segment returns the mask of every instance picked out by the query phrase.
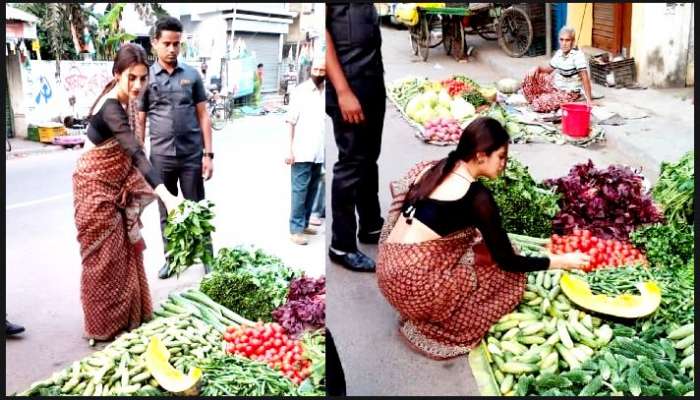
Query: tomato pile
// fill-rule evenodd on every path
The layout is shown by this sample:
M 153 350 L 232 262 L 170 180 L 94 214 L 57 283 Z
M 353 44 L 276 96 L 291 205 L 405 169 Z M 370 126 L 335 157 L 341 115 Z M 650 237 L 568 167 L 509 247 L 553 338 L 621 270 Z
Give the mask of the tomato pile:
M 278 323 L 268 323 L 266 324 L 259 324 L 253 327 L 228 327 L 223 339 L 229 343 L 225 346 L 227 353 L 241 355 L 254 360 L 267 363 L 268 367 L 279 371 L 293 382 L 298 385 L 311 374 L 310 360 L 303 358 L 303 349 L 300 341 L 291 339 L 285 334 L 283 328 Z
M 471 87 L 464 82 L 452 79 L 449 79 L 441 81 L 442 86 L 447 89 L 449 95 L 453 97 L 462 93 L 465 92 L 471 91 Z
M 592 235 L 590 231 L 585 229 L 574 229 L 572 235 L 567 235 L 561 236 L 556 234 L 552 235 L 550 242 L 546 247 L 552 254 L 559 254 L 578 251 L 587 254 L 591 256 L 591 262 L 582 269 L 588 272 L 604 267 L 617 267 L 630 264 L 638 263 L 647 264 L 646 259 L 642 253 L 631 244 L 612 239 L 602 239 Z

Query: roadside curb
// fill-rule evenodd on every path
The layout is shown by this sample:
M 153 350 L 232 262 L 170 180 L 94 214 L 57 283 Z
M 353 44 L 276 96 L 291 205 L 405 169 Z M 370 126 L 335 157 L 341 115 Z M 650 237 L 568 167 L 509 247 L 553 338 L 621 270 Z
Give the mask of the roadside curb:
M 6 150 L 6 160 L 9 160 L 17 158 L 24 158 L 31 155 L 51 153 L 67 150 L 68 149 L 61 146 L 53 145 L 48 145 L 40 148 L 20 149 L 13 149 L 8 152 Z

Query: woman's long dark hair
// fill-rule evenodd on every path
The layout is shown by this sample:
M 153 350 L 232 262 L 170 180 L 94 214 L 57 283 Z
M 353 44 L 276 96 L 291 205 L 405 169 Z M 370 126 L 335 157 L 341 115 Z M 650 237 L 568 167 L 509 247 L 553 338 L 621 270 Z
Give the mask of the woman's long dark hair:
M 147 55 L 142 46 L 132 43 L 128 43 L 123 45 L 122 45 L 116 53 L 112 70 L 113 75 L 119 74 L 135 65 L 141 64 L 146 66 L 148 69 Z M 100 99 L 115 87 L 118 82 L 115 78 L 107 84 L 90 109 L 88 119 L 92 116 L 95 106 L 99 103 Z
M 404 204 L 409 205 L 414 205 L 419 201 L 428 197 L 444 180 L 451 172 L 459 160 L 467 162 L 473 159 L 479 151 L 489 155 L 509 142 L 509 135 L 502 125 L 495 119 L 488 117 L 478 117 L 464 129 L 456 149 L 450 152 L 448 156 L 440 161 L 427 171 L 420 180 L 410 188 L 406 196 Z

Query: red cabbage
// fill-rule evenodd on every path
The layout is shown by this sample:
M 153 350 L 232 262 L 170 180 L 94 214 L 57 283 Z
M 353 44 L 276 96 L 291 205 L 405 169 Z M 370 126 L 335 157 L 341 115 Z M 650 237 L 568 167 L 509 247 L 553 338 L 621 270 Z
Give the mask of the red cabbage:
M 663 221 L 663 215 L 653 202 L 649 193 L 644 193 L 642 176 L 627 166 L 612 165 L 605 169 L 595 169 L 590 158 L 587 163 L 578 164 L 571 168 L 568 175 L 557 179 L 549 179 L 542 182 L 547 186 L 553 187 L 562 197 L 560 201 L 561 210 L 553 219 L 553 231 L 559 234 L 570 234 L 574 228 L 589 229 L 596 236 L 607 239 L 627 240 L 632 230 L 637 226 Z
M 306 329 L 318 329 L 325 326 L 325 277 L 323 276 L 318 279 L 303 276 L 290 282 L 287 298 L 287 302 L 272 312 L 273 317 L 292 337 L 296 337 Z

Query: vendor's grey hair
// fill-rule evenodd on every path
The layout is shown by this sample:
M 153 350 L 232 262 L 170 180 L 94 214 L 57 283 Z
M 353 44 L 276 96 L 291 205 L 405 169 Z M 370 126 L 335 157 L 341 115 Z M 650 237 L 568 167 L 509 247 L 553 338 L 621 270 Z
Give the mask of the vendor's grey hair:
M 564 34 L 570 34 L 572 38 L 575 38 L 576 36 L 576 32 L 574 28 L 569 26 L 564 26 L 560 29 L 559 33 L 559 37 L 560 37 Z

